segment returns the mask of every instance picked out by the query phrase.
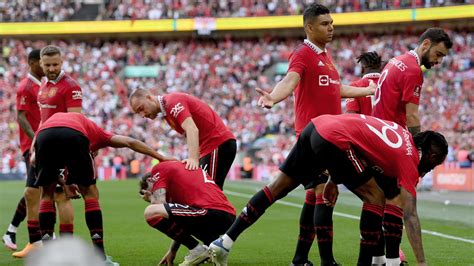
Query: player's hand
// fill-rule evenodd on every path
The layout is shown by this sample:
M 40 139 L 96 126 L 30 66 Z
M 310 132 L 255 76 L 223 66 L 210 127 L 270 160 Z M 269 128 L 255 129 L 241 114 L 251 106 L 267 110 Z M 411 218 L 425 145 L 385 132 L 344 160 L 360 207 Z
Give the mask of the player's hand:
M 258 101 L 258 106 L 270 109 L 274 105 L 274 101 L 268 92 L 265 91 L 259 88 L 256 88 L 256 90 L 261 96 Z
M 30 166 L 34 167 L 36 166 L 36 162 L 35 158 L 36 160 L 35 150 L 33 150 L 35 149 L 31 150 L 30 154 L 29 163 Z
M 151 197 L 152 195 L 150 191 L 142 189 L 140 192 L 140 195 L 142 199 L 148 202 L 151 202 Z
M 334 182 L 330 181 L 325 184 L 323 195 L 323 199 L 327 206 L 329 206 L 334 207 L 336 203 L 338 195 L 339 194 L 337 185 Z
M 369 86 L 367 88 L 369 93 L 371 93 L 368 95 L 374 95 L 375 93 L 376 87 L 377 89 L 377 84 L 372 81 L 374 80 L 369 80 Z
M 185 168 L 188 170 L 195 170 L 199 168 L 199 161 L 197 159 L 189 158 L 187 159 L 181 160 L 183 161 L 181 162 L 186 164 Z
M 73 184 L 69 185 L 63 185 L 63 188 L 66 198 L 71 199 L 78 199 L 80 198 L 80 194 L 78 193 L 79 189 L 77 185 L 76 184 Z
M 169 249 L 162 259 L 161 260 L 159 264 L 160 265 L 173 265 L 175 257 L 176 257 L 176 251 Z

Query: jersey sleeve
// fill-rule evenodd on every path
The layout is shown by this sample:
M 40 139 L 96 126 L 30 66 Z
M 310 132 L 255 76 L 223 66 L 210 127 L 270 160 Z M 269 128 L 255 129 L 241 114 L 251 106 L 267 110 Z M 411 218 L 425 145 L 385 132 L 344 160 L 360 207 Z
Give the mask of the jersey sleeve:
M 82 91 L 78 84 L 71 84 L 71 86 L 67 88 L 66 92 L 65 93 L 65 104 L 66 108 L 82 107 Z
M 187 100 L 181 97 L 170 97 L 169 104 L 169 108 L 168 115 L 170 115 L 180 126 L 188 117 L 192 117 L 190 110 L 189 104 L 188 104 Z
M 32 100 L 31 97 L 26 91 L 23 86 L 20 86 L 20 87 L 17 92 L 16 97 L 16 107 L 18 111 L 29 111 L 30 109 L 30 104 Z
M 305 57 L 301 54 L 304 53 L 300 50 L 295 50 L 291 55 L 289 61 L 289 65 L 287 73 L 290 72 L 295 72 L 299 74 L 301 78 L 302 75 L 303 77 L 304 71 L 305 73 L 307 67 L 304 58 Z
M 408 103 L 412 103 L 418 105 L 419 105 L 422 83 L 423 83 L 422 76 L 418 71 L 416 74 L 408 74 L 403 81 L 401 85 L 402 85 L 402 101 Z
M 166 175 L 163 175 L 163 174 L 161 171 L 156 181 L 154 182 L 153 187 L 151 191 L 152 193 L 158 190 L 158 189 L 165 188 L 165 189 L 167 188 L 166 183 Z M 153 173 L 151 174 L 153 175 Z M 153 178 L 155 177 L 151 177 Z
M 360 106 L 358 100 L 354 98 L 347 98 L 346 101 L 346 112 L 351 112 L 360 113 Z
M 399 182 L 400 186 L 404 188 L 405 189 L 416 198 L 416 187 L 418 183 L 419 179 L 418 170 L 416 169 L 418 168 L 413 165 L 400 165 L 398 169 L 400 169 L 399 176 L 397 177 L 400 181 Z

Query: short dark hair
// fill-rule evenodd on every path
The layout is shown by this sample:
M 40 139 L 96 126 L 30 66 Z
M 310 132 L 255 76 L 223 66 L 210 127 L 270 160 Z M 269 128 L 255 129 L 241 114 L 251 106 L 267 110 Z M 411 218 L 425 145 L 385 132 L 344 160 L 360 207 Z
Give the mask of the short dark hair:
M 446 157 L 448 153 L 448 144 L 444 136 L 437 132 L 428 130 L 416 134 L 413 138 L 416 147 L 421 149 L 422 153 L 426 154 L 431 150 L 435 153 L 442 158 Z
M 429 39 L 433 44 L 437 44 L 441 42 L 445 44 L 446 48 L 448 49 L 452 48 L 453 44 L 448 34 L 441 28 L 429 28 L 421 35 L 419 39 L 418 44 L 421 44 L 424 40 Z
M 139 194 L 143 195 L 142 190 L 148 190 L 148 184 L 147 179 L 151 177 L 151 173 L 148 173 L 141 177 L 143 178 L 140 179 L 139 186 Z
M 318 4 L 315 4 L 313 3 L 304 10 L 303 17 L 303 21 L 304 25 L 306 25 L 313 19 L 319 16 L 319 15 L 328 14 L 330 13 L 330 11 L 326 6 Z
M 382 62 L 381 57 L 382 56 L 379 56 L 377 52 L 373 51 L 374 52 L 367 52 L 362 54 L 358 57 L 355 59 L 357 59 L 357 63 L 361 63 L 362 64 L 364 68 L 369 69 L 380 70 Z
M 31 61 L 39 61 L 40 59 L 40 51 L 42 50 L 37 49 L 35 49 L 31 51 L 28 55 L 28 59 L 29 63 Z
M 52 56 L 57 54 L 61 55 L 61 51 L 59 47 L 51 45 L 49 45 L 41 49 L 40 55 L 41 57 L 46 56 Z

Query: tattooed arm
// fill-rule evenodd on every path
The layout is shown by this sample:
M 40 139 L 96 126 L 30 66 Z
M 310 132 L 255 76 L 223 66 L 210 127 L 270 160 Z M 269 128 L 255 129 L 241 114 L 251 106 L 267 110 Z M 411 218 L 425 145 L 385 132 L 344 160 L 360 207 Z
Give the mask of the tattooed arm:
M 404 188 L 402 186 L 400 190 L 400 195 L 402 203 L 404 214 L 404 219 L 405 227 L 407 234 L 409 240 L 417 260 L 418 265 L 425 265 L 425 259 L 423 247 L 422 242 L 421 232 L 421 228 L 419 219 L 416 208 L 416 198 Z

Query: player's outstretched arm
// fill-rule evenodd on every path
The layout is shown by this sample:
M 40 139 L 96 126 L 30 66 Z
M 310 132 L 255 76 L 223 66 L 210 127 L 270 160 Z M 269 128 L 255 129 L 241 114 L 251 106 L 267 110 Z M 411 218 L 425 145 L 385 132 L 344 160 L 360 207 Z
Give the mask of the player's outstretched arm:
M 111 139 L 111 145 L 109 146 L 116 148 L 121 148 L 126 147 L 143 154 L 148 155 L 157 159 L 161 161 L 171 160 L 175 160 L 174 158 L 168 157 L 165 156 L 157 152 L 147 145 L 141 141 L 126 136 L 118 135 L 114 135 Z
M 173 240 L 169 249 L 162 259 L 160 261 L 159 265 L 174 265 L 174 260 L 181 244 L 175 240 Z
M 363 97 L 367 96 L 372 95 L 375 93 L 376 85 L 371 79 L 369 85 L 369 86 L 364 88 L 351 86 L 347 85 L 341 85 L 340 93 L 342 98 L 352 98 Z
M 257 87 L 256 90 L 261 96 L 258 101 L 258 105 L 265 108 L 270 108 L 274 105 L 285 99 L 292 94 L 294 90 L 298 84 L 300 80 L 299 74 L 295 72 L 288 72 L 286 76 L 279 82 L 277 84 L 271 93 L 269 93 Z
M 418 265 L 426 265 L 422 242 L 420 221 L 417 214 L 416 205 L 416 198 L 405 189 L 406 188 L 401 187 L 400 191 L 400 195 L 403 209 L 404 213 L 404 221 L 407 234 L 409 240 L 417 260 Z

